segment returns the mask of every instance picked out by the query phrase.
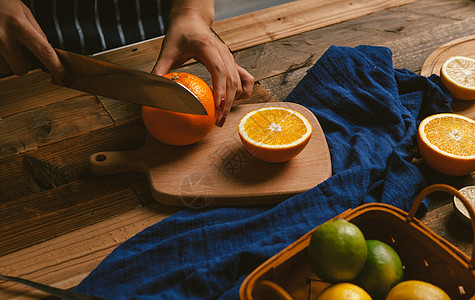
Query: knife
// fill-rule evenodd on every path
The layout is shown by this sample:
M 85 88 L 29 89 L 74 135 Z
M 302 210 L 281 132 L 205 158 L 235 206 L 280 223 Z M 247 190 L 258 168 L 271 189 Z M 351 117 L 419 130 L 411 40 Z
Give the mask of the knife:
M 90 57 L 59 49 L 55 49 L 58 56 L 72 77 L 70 88 L 81 91 L 141 105 L 154 107 L 166 110 L 198 115 L 208 115 L 202 104 L 195 95 L 184 86 L 170 79 L 160 76 L 107 62 Z M 47 71 L 45 67 L 41 66 L 42 70 Z M 52 79 L 52 83 L 59 84 Z M 30 52 L 29 56 L 33 56 Z

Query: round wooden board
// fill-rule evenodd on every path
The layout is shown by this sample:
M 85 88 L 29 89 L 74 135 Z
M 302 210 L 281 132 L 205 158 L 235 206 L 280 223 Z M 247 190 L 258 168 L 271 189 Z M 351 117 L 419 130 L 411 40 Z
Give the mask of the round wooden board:
M 433 74 L 440 75 L 440 69 L 444 62 L 449 58 L 453 56 L 463 56 L 473 58 L 475 59 L 475 35 L 472 35 L 454 40 L 448 43 L 443 45 L 430 54 L 424 63 L 421 70 L 420 74 L 427 77 Z

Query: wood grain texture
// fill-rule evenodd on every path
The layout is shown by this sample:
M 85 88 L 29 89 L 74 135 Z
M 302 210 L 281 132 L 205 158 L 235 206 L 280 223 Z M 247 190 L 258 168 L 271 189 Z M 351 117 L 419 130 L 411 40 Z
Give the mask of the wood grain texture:
M 0 217 L 2 224 L 0 231 L 0 250 L 2 254 L 7 254 L 49 239 L 107 219 L 139 207 L 140 203 L 124 179 L 117 177 L 100 178 L 90 177 L 72 182 L 51 190 L 38 193 L 11 203 L 0 204 Z M 45 205 L 46 201 L 50 205 Z
M 106 127 L 113 125 L 112 121 L 95 97 L 85 95 L 54 103 L 50 105 L 43 106 L 0 119 L 0 158 L 2 158 L 38 148 L 50 144 Z
M 211 27 L 216 33 L 228 46 L 232 51 L 236 51 L 307 31 L 323 27 L 393 7 L 402 5 L 415 1 L 413 0 L 372 0 L 366 1 L 336 0 L 325 0 L 321 1 L 309 0 L 302 0 L 294 2 L 280 5 L 256 12 L 243 15 L 217 22 Z
M 47 105 L 85 94 L 85 93 L 52 84 L 50 75 L 39 70 L 33 70 L 26 76 L 16 77 L 18 76 L 12 76 L 0 79 L 0 118 L 5 117 L 39 107 Z
M 151 72 L 160 52 L 163 41 L 163 37 L 155 38 L 116 49 L 95 54 L 93 57 L 102 60 L 114 63 L 119 65 L 136 69 L 146 72 Z
M 331 162 L 330 155 L 324 134 L 315 116 L 307 109 L 295 103 L 275 103 L 270 104 L 250 104 L 237 106 L 229 115 L 223 127 L 214 129 L 207 137 L 195 144 L 181 147 L 169 146 L 159 142 L 149 135 L 144 146 L 137 150 L 122 152 L 101 152 L 93 154 L 90 159 L 92 173 L 103 175 L 124 172 L 142 172 L 148 177 L 152 195 L 158 202 L 169 205 L 199 207 L 208 206 L 249 205 L 279 202 L 292 195 L 306 191 L 331 176 Z M 238 121 L 249 111 L 268 105 L 277 105 L 291 108 L 300 112 L 312 123 L 313 133 L 309 143 L 303 151 L 288 162 L 276 164 L 266 163 L 252 157 L 243 147 L 237 132 Z
M 118 215 L 93 225 L 84 226 L 74 231 L 51 238 L 44 242 L 0 257 L 0 265 L 3 273 L 67 289 L 75 286 L 113 250 L 120 244 L 149 226 L 158 222 L 177 211 L 177 209 L 161 205 L 157 203 L 152 203 L 147 207 L 141 207 Z M 1 282 L 0 287 L 0 299 L 7 299 L 23 300 L 39 299 L 47 296 L 42 292 L 37 291 L 25 286 L 9 282 Z
M 24 140 L 29 150 L 14 154 L 16 150 L 0 159 L 0 206 L 18 216 L 19 234 L 25 234 L 25 239 L 13 236 L 3 229 L 11 220 L 10 214 L 0 221 L 0 230 L 7 239 L 2 244 L 11 254 L 0 256 L 0 268 L 11 275 L 16 275 L 65 288 L 71 288 L 80 282 L 114 248 L 133 234 L 173 213 L 177 208 L 168 209 L 153 199 L 146 176 L 139 173 L 129 173 L 119 176 L 96 177 L 88 171 L 88 159 L 91 154 L 102 151 L 125 151 L 139 148 L 143 145 L 146 133 L 140 118 L 139 108 L 115 100 L 98 97 L 100 103 L 91 103 L 91 109 L 84 109 L 89 120 L 96 120 L 91 132 L 85 127 L 75 129 L 67 126 L 68 111 L 55 115 L 54 104 L 67 106 L 67 99 L 80 99 L 86 103 L 89 95 L 51 85 L 49 75 L 34 70 L 25 76 L 0 79 L 0 117 L 6 126 L 0 132 L 2 140 L 18 141 L 14 133 L 25 131 L 35 116 L 26 114 L 30 110 L 39 112 L 38 116 L 55 116 L 69 133 L 52 131 L 50 142 L 42 143 L 40 139 Z M 237 62 L 255 76 L 257 81 L 251 99 L 237 101 L 235 105 L 273 101 L 282 101 L 323 53 L 332 45 L 352 47 L 363 44 L 386 46 L 393 50 L 393 66 L 419 72 L 428 56 L 441 45 L 475 33 L 475 2 L 471 0 L 418 0 L 402 6 L 394 7 L 327 26 L 280 38 L 250 47 L 239 43 L 233 53 Z M 146 71 L 152 70 L 163 40 L 157 39 L 99 54 L 97 58 Z M 464 251 L 470 248 L 472 242 L 464 230 L 458 230 L 451 212 L 451 202 L 445 198 L 431 203 L 435 214 L 428 213 L 423 222 Z M 228 20 L 234 27 L 221 32 L 235 35 L 237 40 L 249 34 L 249 25 L 261 35 L 260 19 L 242 16 L 240 25 L 237 19 Z M 0 298 L 37 299 L 43 297 L 30 289 L 2 282 L 0 290 Z M 458 187 L 475 183 L 475 173 L 462 178 L 434 177 L 435 182 L 446 182 Z M 181 69 L 204 76 L 209 83 L 209 74 L 201 64 L 188 64 Z M 81 198 L 102 210 L 101 215 L 89 216 Z M 474 105 L 467 103 L 462 107 L 455 104 L 454 109 L 470 116 L 474 114 Z M 36 227 L 28 226 L 28 222 L 35 222 L 36 213 L 44 214 Z M 122 200 L 117 203 L 117 214 L 113 214 L 115 207 L 114 196 L 118 192 Z M 287 17 L 288 30 L 282 31 L 290 32 L 295 21 Z M 74 224 L 67 234 L 59 227 Z M 54 224 L 47 221 L 47 214 L 54 215 Z M 76 202 L 66 203 L 72 193 Z M 101 124 L 103 117 L 109 115 L 110 120 Z M 110 193 L 110 198 L 100 192 L 101 185 L 105 193 Z M 262 18 L 268 17 L 268 11 L 262 11 Z M 58 208 L 55 216 L 49 208 Z M 15 247 L 7 246 L 10 238 Z M 6 152 L 4 145 L 0 144 L 0 150 Z M 103 207 L 96 197 L 105 201 Z M 111 188 L 101 184 L 110 182 Z M 73 212 L 75 204 L 80 208 Z M 100 178 L 95 184 L 93 178 Z M 74 115 L 80 110 L 78 105 Z M 40 235 L 37 239 L 30 235 Z
M 305 74 L 308 67 L 303 62 L 310 59 L 313 63 L 332 45 L 348 46 L 352 47 L 363 44 L 388 47 L 393 53 L 393 63 L 395 68 L 406 68 L 414 72 L 419 73 L 424 62 L 433 51 L 444 44 L 471 34 L 475 31 L 475 19 L 471 13 L 475 10 L 475 1 L 456 1 L 448 3 L 443 14 L 452 13 L 453 18 L 439 17 L 434 11 L 436 6 L 440 11 L 441 5 L 432 1 L 421 1 L 411 4 L 352 20 L 324 28 L 303 33 L 240 52 L 239 56 L 246 56 L 256 52 L 261 53 L 261 60 L 256 53 L 244 60 L 250 63 L 244 67 L 250 69 L 277 101 L 282 101 Z M 425 8 L 433 13 L 422 14 Z M 465 114 L 472 115 L 475 113 L 464 110 Z M 459 110 L 457 102 L 454 109 Z M 293 68 L 300 64 L 302 68 Z M 278 57 L 284 57 L 279 62 Z M 435 28 L 432 24 L 438 24 Z
M 146 130 L 142 123 L 136 122 L 120 126 L 107 128 L 72 138 L 20 154 L 0 159 L 0 203 L 6 203 L 12 201 L 61 186 L 59 183 L 69 183 L 92 175 L 88 171 L 88 158 L 92 153 L 106 149 L 117 150 L 131 150 L 143 145 Z M 61 177 L 61 181 L 54 180 Z

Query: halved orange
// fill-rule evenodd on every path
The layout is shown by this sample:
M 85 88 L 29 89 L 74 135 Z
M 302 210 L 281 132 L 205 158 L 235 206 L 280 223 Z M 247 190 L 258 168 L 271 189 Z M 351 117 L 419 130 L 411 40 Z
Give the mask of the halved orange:
M 475 100 L 475 59 L 461 56 L 454 56 L 445 61 L 441 68 L 440 75 L 441 80 L 444 85 L 449 91 L 453 97 L 462 100 Z
M 244 146 L 254 157 L 267 162 L 282 162 L 287 161 L 299 154 L 305 147 L 308 143 L 312 134 L 312 125 L 305 116 L 295 110 L 280 106 L 271 106 L 257 109 L 248 113 L 240 120 L 238 128 L 240 138 Z
M 447 175 L 458 176 L 468 174 L 475 170 L 475 120 L 458 114 L 450 113 L 442 113 L 429 116 L 420 123 L 418 131 L 418 145 L 419 151 L 423 159 L 429 166 L 438 171 Z

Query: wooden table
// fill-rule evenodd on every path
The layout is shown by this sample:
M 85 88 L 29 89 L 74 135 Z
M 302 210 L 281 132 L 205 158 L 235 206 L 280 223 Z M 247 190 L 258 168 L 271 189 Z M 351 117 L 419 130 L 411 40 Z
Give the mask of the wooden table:
M 0 273 L 22 277 L 63 288 L 73 288 L 118 245 L 143 229 L 169 216 L 180 209 L 159 204 L 151 198 L 145 176 L 133 173 L 105 176 L 93 176 L 88 169 L 88 159 L 91 154 L 106 150 L 129 150 L 138 148 L 143 144 L 146 131 L 142 123 L 139 106 L 51 85 L 47 74 L 37 70 L 21 77 L 9 77 L 0 81 Z M 354 47 L 361 44 L 388 46 L 393 52 L 395 67 L 419 72 L 425 60 L 435 49 L 452 40 L 475 34 L 475 2 L 468 0 L 368 0 L 364 1 L 330 0 L 312 1 L 301 0 L 215 23 L 212 30 L 231 48 L 237 62 L 255 76 L 256 82 L 252 97 L 235 104 L 282 101 L 308 70 L 331 45 Z M 471 230 L 454 217 L 450 196 L 440 196 L 432 201 L 431 210 L 422 220 L 430 228 L 470 256 Z M 162 42 L 160 38 L 98 55 L 98 58 L 149 72 L 153 66 Z M 0 283 L 0 299 L 38 299 L 47 295 L 16 284 Z M 437 182 L 445 182 L 457 188 L 474 184 L 474 174 L 456 178 L 433 178 Z M 454 101 L 453 111 L 475 118 L 475 104 Z M 210 77 L 203 66 L 191 63 L 181 68 L 210 81 Z

